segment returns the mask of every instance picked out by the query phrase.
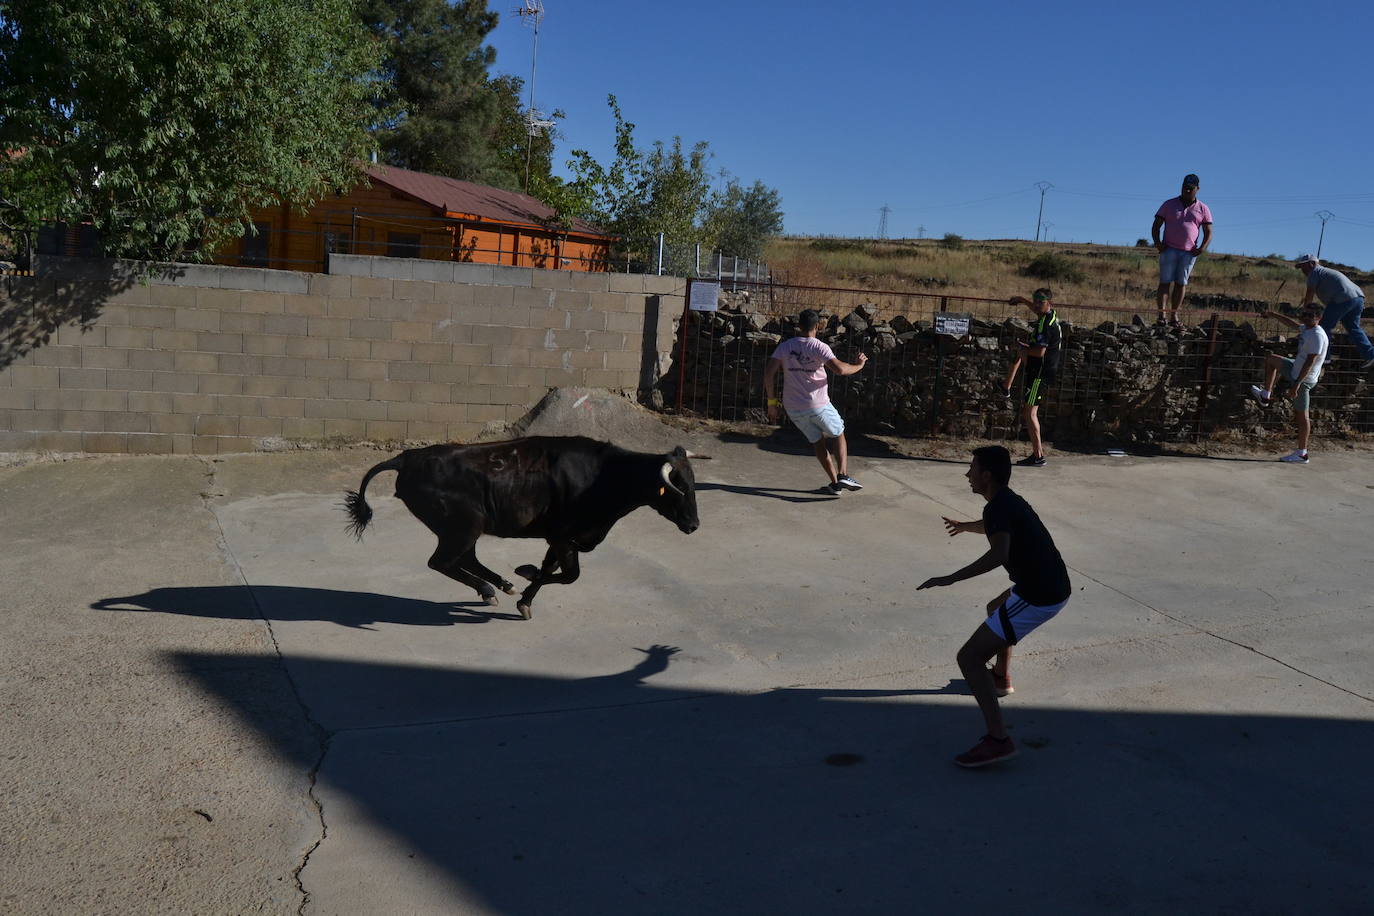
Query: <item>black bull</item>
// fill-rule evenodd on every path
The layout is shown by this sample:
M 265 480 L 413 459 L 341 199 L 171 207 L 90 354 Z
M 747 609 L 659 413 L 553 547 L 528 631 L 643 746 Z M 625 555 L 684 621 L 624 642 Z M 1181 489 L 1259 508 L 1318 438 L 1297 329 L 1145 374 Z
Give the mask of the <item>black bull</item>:
M 580 576 L 578 553 L 591 551 L 604 540 L 617 521 L 641 506 L 650 506 L 689 535 L 699 527 L 693 472 L 688 458 L 697 457 L 679 447 L 667 455 L 638 453 L 584 437 L 534 437 L 480 445 L 440 445 L 408 450 L 368 470 L 358 490 L 346 493 L 345 508 L 352 520 L 348 529 L 360 539 L 373 514 L 364 497 L 369 481 L 380 472 L 397 470 L 396 496 L 439 538 L 428 566 L 475 589 L 488 605 L 498 604 L 493 585 L 512 595 L 515 586 L 479 562 L 474 546 L 483 533 L 505 538 L 544 538 L 549 546 L 541 566 L 523 565 L 514 572 L 530 580 L 516 604 L 524 619 L 530 618 L 533 598 L 544 584 L 570 584 Z

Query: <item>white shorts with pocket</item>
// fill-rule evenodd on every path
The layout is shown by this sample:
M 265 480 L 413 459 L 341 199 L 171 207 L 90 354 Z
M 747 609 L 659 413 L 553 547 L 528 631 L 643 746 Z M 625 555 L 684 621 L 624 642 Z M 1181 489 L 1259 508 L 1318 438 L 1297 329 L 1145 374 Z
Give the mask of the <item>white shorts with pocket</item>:
M 844 422 L 832 404 L 827 404 L 822 407 L 806 410 L 786 410 L 788 416 L 795 426 L 800 430 L 810 443 L 814 444 L 822 438 L 836 438 L 844 433 Z
M 1018 596 L 1013 588 L 1006 600 L 985 621 L 986 626 L 1010 645 L 1014 645 L 1042 624 L 1051 619 L 1067 604 L 1067 600 L 1053 605 L 1041 606 L 1031 604 Z

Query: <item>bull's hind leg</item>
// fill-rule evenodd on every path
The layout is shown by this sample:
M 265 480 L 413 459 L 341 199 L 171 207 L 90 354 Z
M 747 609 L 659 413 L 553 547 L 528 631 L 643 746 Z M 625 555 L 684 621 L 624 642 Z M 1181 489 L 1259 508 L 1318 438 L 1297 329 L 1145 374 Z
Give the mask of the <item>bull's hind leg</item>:
M 461 583 L 473 588 L 488 605 L 495 605 L 499 603 L 492 585 L 474 573 L 465 568 L 465 561 L 472 553 L 475 540 L 443 538 L 441 536 L 437 549 L 428 561 L 429 567 Z
M 569 584 L 577 580 L 580 574 L 580 566 L 576 548 L 569 545 L 551 545 L 541 567 L 535 576 L 526 576 L 532 579 L 531 584 L 524 589 L 517 603 L 517 608 L 525 619 L 532 617 L 532 601 L 542 586 L 548 584 Z M 516 571 L 524 575 L 528 567 L 522 567 Z M 555 573 L 555 569 L 561 570 Z
M 507 594 L 515 594 L 515 585 L 481 563 L 475 555 L 475 545 L 463 559 L 462 564 L 463 568 L 469 571 L 474 572 L 481 578 L 495 585 Z

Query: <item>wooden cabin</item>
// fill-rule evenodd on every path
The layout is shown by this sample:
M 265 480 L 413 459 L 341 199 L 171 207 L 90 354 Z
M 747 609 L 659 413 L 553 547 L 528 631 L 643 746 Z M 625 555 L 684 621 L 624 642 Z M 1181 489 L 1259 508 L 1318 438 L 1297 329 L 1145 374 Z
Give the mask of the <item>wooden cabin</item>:
M 251 218 L 257 233 L 245 235 L 213 260 L 219 264 L 313 271 L 324 271 L 327 251 L 349 254 L 421 258 L 569 270 L 608 271 L 612 236 L 591 224 L 575 219 L 567 229 L 551 228 L 554 210 L 526 194 L 374 163 L 365 168 L 369 179 L 348 192 L 322 199 L 303 214 L 284 206 L 254 210 Z

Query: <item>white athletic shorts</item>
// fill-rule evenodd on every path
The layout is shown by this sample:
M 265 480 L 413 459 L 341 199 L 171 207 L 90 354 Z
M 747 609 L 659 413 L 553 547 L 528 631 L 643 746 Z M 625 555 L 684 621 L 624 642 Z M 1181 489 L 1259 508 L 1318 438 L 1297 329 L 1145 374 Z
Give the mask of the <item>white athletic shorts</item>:
M 822 407 L 808 410 L 787 410 L 788 416 L 796 427 L 800 430 L 810 443 L 814 444 L 822 438 L 837 438 L 844 433 L 844 422 L 831 403 Z
M 1018 596 L 1013 588 L 1009 596 L 997 610 L 986 619 L 985 625 L 1009 645 L 1013 645 L 1054 616 L 1067 604 L 1067 600 L 1050 606 L 1040 606 L 1031 604 Z

